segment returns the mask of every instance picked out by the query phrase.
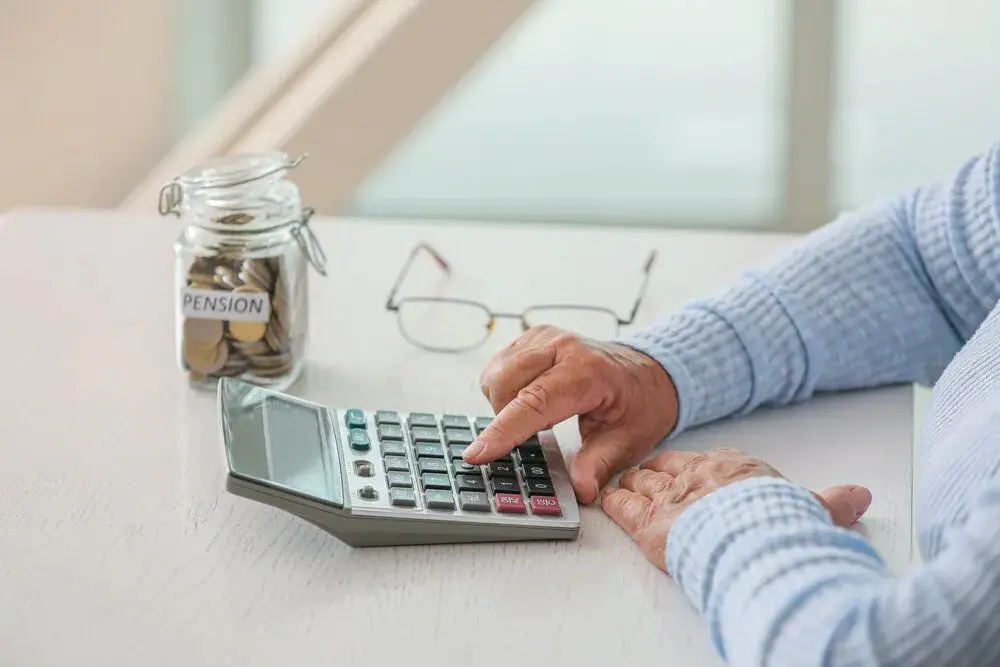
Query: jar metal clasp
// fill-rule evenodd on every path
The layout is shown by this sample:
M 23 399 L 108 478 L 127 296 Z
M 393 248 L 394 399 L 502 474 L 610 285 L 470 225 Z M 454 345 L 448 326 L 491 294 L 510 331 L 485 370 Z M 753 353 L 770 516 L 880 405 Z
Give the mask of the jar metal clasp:
M 305 207 L 303 211 L 301 222 L 294 227 L 291 232 L 303 253 L 316 271 L 323 276 L 327 276 L 327 258 L 318 240 L 309 224 L 310 220 L 315 213 L 313 207 Z

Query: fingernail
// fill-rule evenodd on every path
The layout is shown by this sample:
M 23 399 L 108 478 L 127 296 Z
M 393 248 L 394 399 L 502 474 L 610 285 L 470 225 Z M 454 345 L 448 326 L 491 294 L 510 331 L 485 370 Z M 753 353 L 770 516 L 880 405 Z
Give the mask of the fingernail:
M 470 458 L 474 458 L 480 454 L 484 448 L 484 444 L 479 440 L 475 440 L 463 453 L 463 459 L 469 463 Z

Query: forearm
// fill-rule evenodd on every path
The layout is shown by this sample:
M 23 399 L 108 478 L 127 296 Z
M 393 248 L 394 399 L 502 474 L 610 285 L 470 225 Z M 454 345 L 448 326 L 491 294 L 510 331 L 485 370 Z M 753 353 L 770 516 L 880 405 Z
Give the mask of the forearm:
M 628 335 L 623 341 L 660 361 L 677 384 L 681 411 L 677 431 L 730 415 L 746 413 L 761 405 L 781 405 L 799 401 L 819 392 L 903 382 L 932 383 L 1000 296 L 1000 240 L 997 236 L 997 149 L 972 162 L 952 180 L 843 217 L 801 240 L 765 268 L 750 273 L 721 296 L 690 304 L 682 312 L 650 328 Z
M 853 532 L 834 527 L 822 506 L 806 491 L 780 479 L 757 479 L 727 487 L 704 498 L 684 512 L 673 528 L 668 541 L 668 569 L 706 618 L 714 644 L 731 664 L 776 667 L 863 665 L 920 667 L 993 664 L 1000 656 L 1000 642 L 994 640 L 1000 630 L 1000 575 L 997 571 L 997 549 L 989 538 L 1000 515 L 993 506 L 978 509 L 965 534 L 936 562 L 916 568 L 901 579 L 894 579 L 865 540 Z

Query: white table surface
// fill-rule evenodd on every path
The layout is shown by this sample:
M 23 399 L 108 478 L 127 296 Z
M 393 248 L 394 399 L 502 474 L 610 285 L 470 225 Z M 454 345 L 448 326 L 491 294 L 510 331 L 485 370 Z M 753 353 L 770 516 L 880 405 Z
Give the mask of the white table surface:
M 7 667 L 138 665 L 498 665 L 719 665 L 701 622 L 666 575 L 654 569 L 597 507 L 583 508 L 582 536 L 576 542 L 354 549 L 288 514 L 226 494 L 213 395 L 190 391 L 173 358 L 173 243 L 176 221 L 97 212 L 17 213 L 0 219 L 0 284 L 4 285 L 0 438 L 0 662 Z M 643 258 L 652 246 L 661 251 L 640 320 L 646 324 L 689 299 L 712 292 L 789 242 L 789 237 L 752 234 L 317 220 L 314 226 L 330 258 L 330 277 L 313 280 L 309 370 L 292 392 L 330 405 L 481 412 L 489 407 L 478 391 L 478 374 L 494 350 L 518 334 L 516 326 L 502 323 L 487 348 L 463 355 L 434 355 L 406 345 L 382 304 L 392 280 L 416 240 L 432 241 L 455 266 L 451 281 L 442 281 L 431 262 L 419 263 L 407 290 L 478 297 L 505 311 L 540 301 L 585 300 L 626 310 L 633 299 Z M 839 481 L 870 485 L 875 501 L 861 527 L 897 572 L 911 557 L 912 391 L 906 387 L 828 398 L 691 432 L 676 444 L 685 448 L 736 447 L 767 459 L 786 475 L 816 489 Z M 575 446 L 571 424 L 557 430 L 567 449 Z

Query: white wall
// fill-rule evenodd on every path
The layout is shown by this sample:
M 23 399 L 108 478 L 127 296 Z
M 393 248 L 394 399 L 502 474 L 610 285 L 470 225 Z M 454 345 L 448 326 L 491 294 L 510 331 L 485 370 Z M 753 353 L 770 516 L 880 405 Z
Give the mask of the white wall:
M 172 86 L 174 67 L 174 4 L 173 0 L 2 0 L 0 11 L 0 211 L 23 205 L 70 206 L 116 206 L 171 145 L 173 116 Z

